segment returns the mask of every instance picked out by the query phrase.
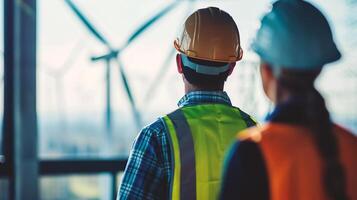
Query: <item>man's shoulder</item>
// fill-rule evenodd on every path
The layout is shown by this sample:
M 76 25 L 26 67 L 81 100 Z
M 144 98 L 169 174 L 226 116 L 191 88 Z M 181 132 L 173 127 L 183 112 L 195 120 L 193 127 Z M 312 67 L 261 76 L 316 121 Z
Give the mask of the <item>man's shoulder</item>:
M 134 141 L 133 146 L 133 152 L 140 152 L 139 154 L 137 153 L 139 155 L 143 154 L 142 152 L 150 152 L 150 154 L 154 154 L 157 156 L 164 147 L 165 149 L 167 142 L 167 135 L 166 131 L 165 126 L 160 118 L 158 118 L 158 119 L 143 128 L 137 136 Z
M 141 131 L 140 135 L 144 135 L 152 137 L 153 136 L 155 137 L 164 135 L 166 131 L 165 125 L 162 118 L 158 118 L 153 122 L 144 127 Z
M 239 114 L 240 112 L 240 117 L 244 120 L 248 128 L 249 127 L 253 127 L 257 125 L 257 121 L 249 114 L 244 111 L 240 108 L 238 107 L 232 106 L 232 108 L 238 110 Z

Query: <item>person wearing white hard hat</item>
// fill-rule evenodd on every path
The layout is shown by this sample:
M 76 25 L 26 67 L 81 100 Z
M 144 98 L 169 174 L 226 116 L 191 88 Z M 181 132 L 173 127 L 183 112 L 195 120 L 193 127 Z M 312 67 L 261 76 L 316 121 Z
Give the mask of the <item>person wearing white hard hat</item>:
M 179 108 L 173 112 L 160 118 L 155 122 L 143 129 L 138 136 L 133 146 L 124 174 L 123 180 L 118 195 L 118 199 L 181 199 L 186 200 L 201 199 L 210 200 L 217 199 L 221 181 L 221 170 L 225 153 L 234 142 L 237 132 L 255 125 L 255 121 L 247 114 L 232 105 L 228 96 L 224 89 L 226 79 L 232 72 L 237 61 L 241 60 L 243 53 L 240 43 L 240 38 L 238 28 L 232 17 L 224 11 L 214 7 L 204 8 L 195 12 L 186 20 L 181 37 L 173 43 L 178 52 L 176 59 L 178 72 L 182 77 L 185 88 L 185 95 L 178 103 Z
M 351 132 L 332 122 L 323 98 L 314 87 L 314 82 L 325 65 L 340 59 L 341 55 L 335 44 L 330 27 L 326 19 L 318 9 L 306 1 L 298 0 L 280 0 L 272 4 L 272 10 L 263 17 L 261 24 L 252 45 L 253 50 L 258 54 L 261 60 L 260 68 L 263 88 L 266 95 L 275 105 L 275 109 L 267 118 L 267 122 L 261 126 L 248 129 L 239 133 L 237 142 L 233 146 L 227 157 L 220 199 L 229 199 L 312 200 L 357 200 L 357 138 Z

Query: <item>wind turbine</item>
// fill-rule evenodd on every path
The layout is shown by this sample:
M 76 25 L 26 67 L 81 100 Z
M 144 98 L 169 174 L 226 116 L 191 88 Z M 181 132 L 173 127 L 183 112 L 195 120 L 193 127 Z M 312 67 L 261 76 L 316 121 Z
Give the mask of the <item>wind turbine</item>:
M 63 113 L 61 118 L 60 116 L 61 124 L 61 128 L 62 126 L 65 130 L 66 128 L 66 104 L 64 92 L 63 87 L 63 80 L 65 76 L 74 65 L 73 65 L 76 60 L 82 51 L 84 46 L 83 45 L 83 41 L 79 41 L 73 48 L 70 52 L 68 57 L 59 68 L 55 70 L 56 69 L 42 68 L 42 69 L 45 73 L 53 78 L 55 82 L 55 85 L 57 92 L 56 102 L 59 113 Z
M 71 9 L 80 20 L 94 37 L 102 43 L 108 50 L 107 54 L 91 58 L 92 62 L 103 60 L 106 62 L 106 125 L 107 131 L 110 135 L 112 128 L 111 115 L 111 100 L 110 75 L 111 67 L 110 69 L 111 60 L 115 61 L 119 68 L 119 72 L 124 86 L 125 91 L 127 95 L 136 124 L 138 129 L 141 128 L 142 120 L 139 112 L 137 108 L 125 73 L 123 65 L 120 59 L 120 53 L 124 51 L 133 41 L 152 25 L 174 8 L 177 6 L 180 1 L 178 0 L 174 1 L 167 6 L 161 10 L 147 21 L 141 25 L 138 29 L 131 34 L 124 45 L 117 49 L 113 47 L 110 43 L 92 24 L 82 13 L 77 7 L 71 0 L 65 0 L 65 1 Z

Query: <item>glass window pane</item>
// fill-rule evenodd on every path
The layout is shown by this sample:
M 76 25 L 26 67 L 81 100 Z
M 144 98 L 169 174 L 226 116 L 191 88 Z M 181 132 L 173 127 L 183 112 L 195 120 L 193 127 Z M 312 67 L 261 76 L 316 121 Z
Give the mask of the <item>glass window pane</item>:
M 92 175 L 88 176 L 80 175 L 67 176 L 43 177 L 40 180 L 40 195 L 42 200 L 50 200 L 69 199 L 67 200 L 76 199 L 87 199 L 96 200 L 103 199 L 101 200 L 111 199 L 111 176 L 104 174 L 99 175 Z
M 119 172 L 117 175 L 116 180 L 117 178 L 116 182 L 117 180 L 117 184 L 116 188 L 118 189 L 120 186 L 121 185 L 124 173 L 125 172 Z
M 327 2 L 320 0 L 315 0 L 316 5 L 328 14 L 328 20 L 332 23 L 335 39 L 342 54 L 342 59 L 335 63 L 333 63 L 324 70 L 317 84 L 325 99 L 330 111 L 331 115 L 335 121 L 343 125 L 357 134 L 357 67 L 356 69 L 357 61 L 355 56 L 357 52 L 357 38 L 353 36 L 357 34 L 357 0 L 346 0 L 340 1 L 336 0 Z
M 70 9 L 68 5 L 63 1 L 50 2 L 45 0 L 39 0 L 38 61 L 38 104 L 40 157 L 45 158 L 74 157 L 110 157 L 127 156 L 133 141 L 140 128 L 154 119 L 159 115 L 167 112 L 175 107 L 181 92 L 173 93 L 178 95 L 173 98 L 170 90 L 176 90 L 181 91 L 182 86 L 178 87 L 180 79 L 175 73 L 173 57 L 168 66 L 169 70 L 163 81 L 168 84 L 161 85 L 153 95 L 150 103 L 145 97 L 150 84 L 154 83 L 161 64 L 165 58 L 167 50 L 172 48 L 172 39 L 176 34 L 176 30 L 181 22 L 175 19 L 184 17 L 182 12 L 187 9 L 184 4 L 171 12 L 161 20 L 160 20 L 126 48 L 119 56 L 138 109 L 142 115 L 143 123 L 137 126 L 123 82 L 119 73 L 118 64 L 113 60 L 109 63 L 111 72 L 110 90 L 111 110 L 111 132 L 107 123 L 107 81 L 106 72 L 107 64 L 104 59 L 94 63 L 90 58 L 108 53 L 107 48 L 91 34 Z M 129 36 L 146 20 L 168 4 L 165 0 L 145 3 L 145 7 L 137 7 L 139 0 L 129 2 L 110 0 L 103 4 L 93 0 L 74 1 L 77 5 L 101 33 L 109 40 L 113 47 L 118 48 L 124 45 Z M 163 35 L 161 26 L 168 27 Z M 157 106 L 158 102 L 165 100 L 165 104 Z M 133 10 L 139 14 L 133 15 Z M 142 59 L 137 59 L 143 55 Z

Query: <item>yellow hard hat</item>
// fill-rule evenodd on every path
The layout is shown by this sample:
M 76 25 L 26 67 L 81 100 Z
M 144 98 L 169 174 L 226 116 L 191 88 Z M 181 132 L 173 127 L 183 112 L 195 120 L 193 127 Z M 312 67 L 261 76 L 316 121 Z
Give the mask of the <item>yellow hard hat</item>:
M 198 10 L 188 17 L 184 25 L 184 29 L 182 33 L 181 38 L 177 38 L 174 42 L 175 49 L 189 57 L 210 61 L 231 63 L 242 59 L 243 52 L 240 45 L 240 38 L 237 26 L 232 17 L 226 12 L 215 7 L 210 7 Z

